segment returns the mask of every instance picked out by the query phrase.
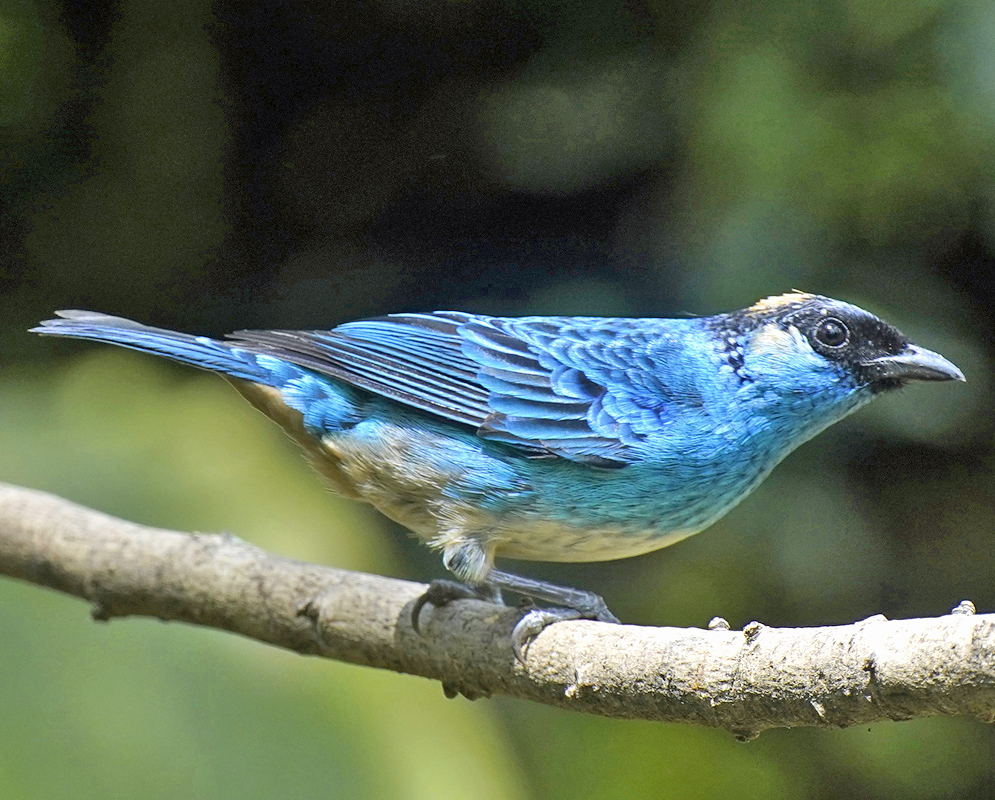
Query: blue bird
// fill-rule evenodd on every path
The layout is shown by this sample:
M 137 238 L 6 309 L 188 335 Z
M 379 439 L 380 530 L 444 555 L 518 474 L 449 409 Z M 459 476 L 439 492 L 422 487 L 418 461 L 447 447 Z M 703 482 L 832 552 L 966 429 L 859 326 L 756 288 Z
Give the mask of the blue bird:
M 120 318 L 86 311 L 64 311 L 32 330 L 43 334 L 109 342 L 223 374 L 247 400 L 282 427 L 303 448 L 311 464 L 341 495 L 368 502 L 442 554 L 444 564 L 460 582 L 436 581 L 412 612 L 415 628 L 423 603 L 440 604 L 464 595 L 499 599 L 506 589 L 553 605 L 526 613 L 512 635 L 520 659 L 524 642 L 553 620 L 582 617 L 617 622 L 600 596 L 496 570 L 495 557 L 571 562 L 609 560 L 642 554 L 674 543 L 711 525 L 753 490 L 790 451 L 877 396 L 912 381 L 965 380 L 960 370 L 941 356 L 910 343 L 900 331 L 858 307 L 821 296 L 796 292 L 764 299 L 747 309 L 705 318 L 671 319 L 544 317 L 501 318 L 457 312 L 411 313 L 348 323 L 328 331 L 243 330 L 221 340 L 158 329 Z

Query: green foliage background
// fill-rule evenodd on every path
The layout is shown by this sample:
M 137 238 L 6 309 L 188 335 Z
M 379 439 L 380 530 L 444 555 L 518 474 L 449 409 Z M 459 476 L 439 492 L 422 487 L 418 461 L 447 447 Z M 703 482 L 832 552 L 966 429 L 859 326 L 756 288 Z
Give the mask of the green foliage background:
M 988 612 L 995 606 L 992 333 L 995 316 L 995 6 L 982 0 L 832 0 L 822 3 L 433 2 L 313 3 L 12 2 L 0 7 L 0 480 L 36 487 L 138 522 L 186 530 L 224 530 L 291 557 L 422 580 L 442 573 L 439 563 L 375 513 L 327 494 L 287 441 L 217 379 L 115 349 L 44 341 L 24 331 L 59 307 L 88 307 L 209 334 L 242 327 L 325 327 L 366 314 L 448 307 L 497 313 L 673 314 L 724 311 L 797 286 L 870 307 L 964 369 L 966 386 L 920 386 L 880 401 L 795 453 L 751 498 L 706 534 L 644 558 L 595 566 L 522 565 L 523 572 L 597 590 L 626 622 L 702 626 L 715 614 L 741 624 L 823 625 L 871 616 L 941 615 L 967 596 Z M 941 718 L 847 730 L 773 731 L 746 746 L 717 731 L 589 718 L 511 701 L 449 701 L 428 681 L 294 656 L 219 633 L 137 619 L 95 626 L 81 603 L 12 581 L 0 582 L 0 798 L 529 798 L 990 798 L 995 781 L 995 735 L 983 724 Z

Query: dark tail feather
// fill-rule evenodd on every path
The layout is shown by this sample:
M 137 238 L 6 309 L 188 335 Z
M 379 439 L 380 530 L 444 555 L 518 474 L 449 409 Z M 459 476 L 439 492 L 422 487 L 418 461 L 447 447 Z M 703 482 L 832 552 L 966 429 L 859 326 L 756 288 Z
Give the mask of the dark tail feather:
M 59 336 L 111 343 L 138 351 L 164 356 L 181 363 L 260 383 L 270 383 L 273 375 L 258 364 L 255 355 L 217 340 L 143 325 L 127 319 L 94 312 L 78 310 L 56 311 L 59 318 L 44 321 L 30 331 L 45 335 Z

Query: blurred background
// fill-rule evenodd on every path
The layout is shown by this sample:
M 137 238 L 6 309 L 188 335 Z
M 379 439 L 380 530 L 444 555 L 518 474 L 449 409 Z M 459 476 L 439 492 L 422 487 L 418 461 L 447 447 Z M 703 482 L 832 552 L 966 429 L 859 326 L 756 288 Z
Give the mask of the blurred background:
M 915 387 L 877 402 L 792 455 L 756 493 L 707 533 L 643 558 L 598 565 L 521 565 L 522 572 L 598 591 L 625 622 L 704 626 L 712 616 L 784 626 L 848 623 L 880 612 L 892 617 L 941 615 L 967 597 L 983 611 L 995 609 L 995 460 L 991 366 L 995 316 L 995 5 L 983 0 L 684 2 L 613 0 L 377 0 L 365 2 L 6 2 L 0 10 L 0 480 L 46 490 L 130 520 L 184 530 L 229 531 L 282 555 L 413 579 L 441 576 L 440 561 L 372 511 L 328 495 L 282 436 L 216 378 L 112 348 L 40 339 L 24 331 L 57 308 L 89 308 L 210 335 L 245 327 L 323 327 L 384 312 L 449 308 L 500 314 L 681 315 L 723 312 L 796 287 L 862 304 L 960 365 L 968 384 Z M 0 586 L 0 798 L 24 798 L 953 798 L 991 797 L 995 780 L 994 730 L 964 719 L 933 719 L 852 729 L 773 731 L 746 745 L 713 730 L 592 718 L 505 699 L 447 701 L 436 683 L 293 655 L 221 633 L 139 619 L 93 625 L 83 603 L 6 580 Z

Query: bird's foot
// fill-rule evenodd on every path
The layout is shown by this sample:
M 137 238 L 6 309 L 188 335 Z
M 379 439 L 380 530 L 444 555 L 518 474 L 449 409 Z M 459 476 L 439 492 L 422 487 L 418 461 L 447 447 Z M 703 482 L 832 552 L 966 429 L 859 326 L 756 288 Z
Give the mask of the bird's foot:
M 557 585 L 508 573 L 491 568 L 480 583 L 464 583 L 451 580 L 434 580 L 426 591 L 413 604 L 411 614 L 412 628 L 421 635 L 420 614 L 426 604 L 440 607 L 458 599 L 477 599 L 503 605 L 502 590 L 507 590 L 528 599 L 551 604 L 543 608 L 531 607 L 514 627 L 511 638 L 514 655 L 523 664 L 528 643 L 548 626 L 556 622 L 568 620 L 587 619 L 618 624 L 619 620 L 608 608 L 601 596 L 591 592 Z M 465 542 L 460 546 L 447 551 L 444 561 L 448 568 L 460 575 L 460 568 L 486 559 L 485 554 L 477 553 L 473 542 Z
M 419 620 L 420 614 L 425 605 L 430 604 L 435 607 L 442 607 L 455 600 L 466 599 L 474 599 L 503 604 L 500 591 L 495 587 L 488 585 L 473 586 L 455 581 L 443 579 L 436 579 L 431 582 L 428 589 L 415 601 L 411 611 L 411 623 L 414 630 L 423 636 Z
M 511 641 L 514 654 L 519 663 L 525 664 L 526 650 L 531 641 L 548 626 L 556 622 L 579 619 L 583 618 L 582 613 L 575 609 L 561 608 L 533 608 L 526 612 L 514 627 L 511 636 Z
M 588 602 L 581 604 L 580 608 L 553 607 L 541 608 L 534 607 L 527 611 L 515 626 L 511 635 L 513 651 L 517 660 L 524 665 L 527 648 L 531 641 L 548 626 L 556 622 L 581 619 L 589 619 L 597 621 L 619 624 L 620 620 L 608 609 L 604 601 L 600 596 L 590 593 Z

